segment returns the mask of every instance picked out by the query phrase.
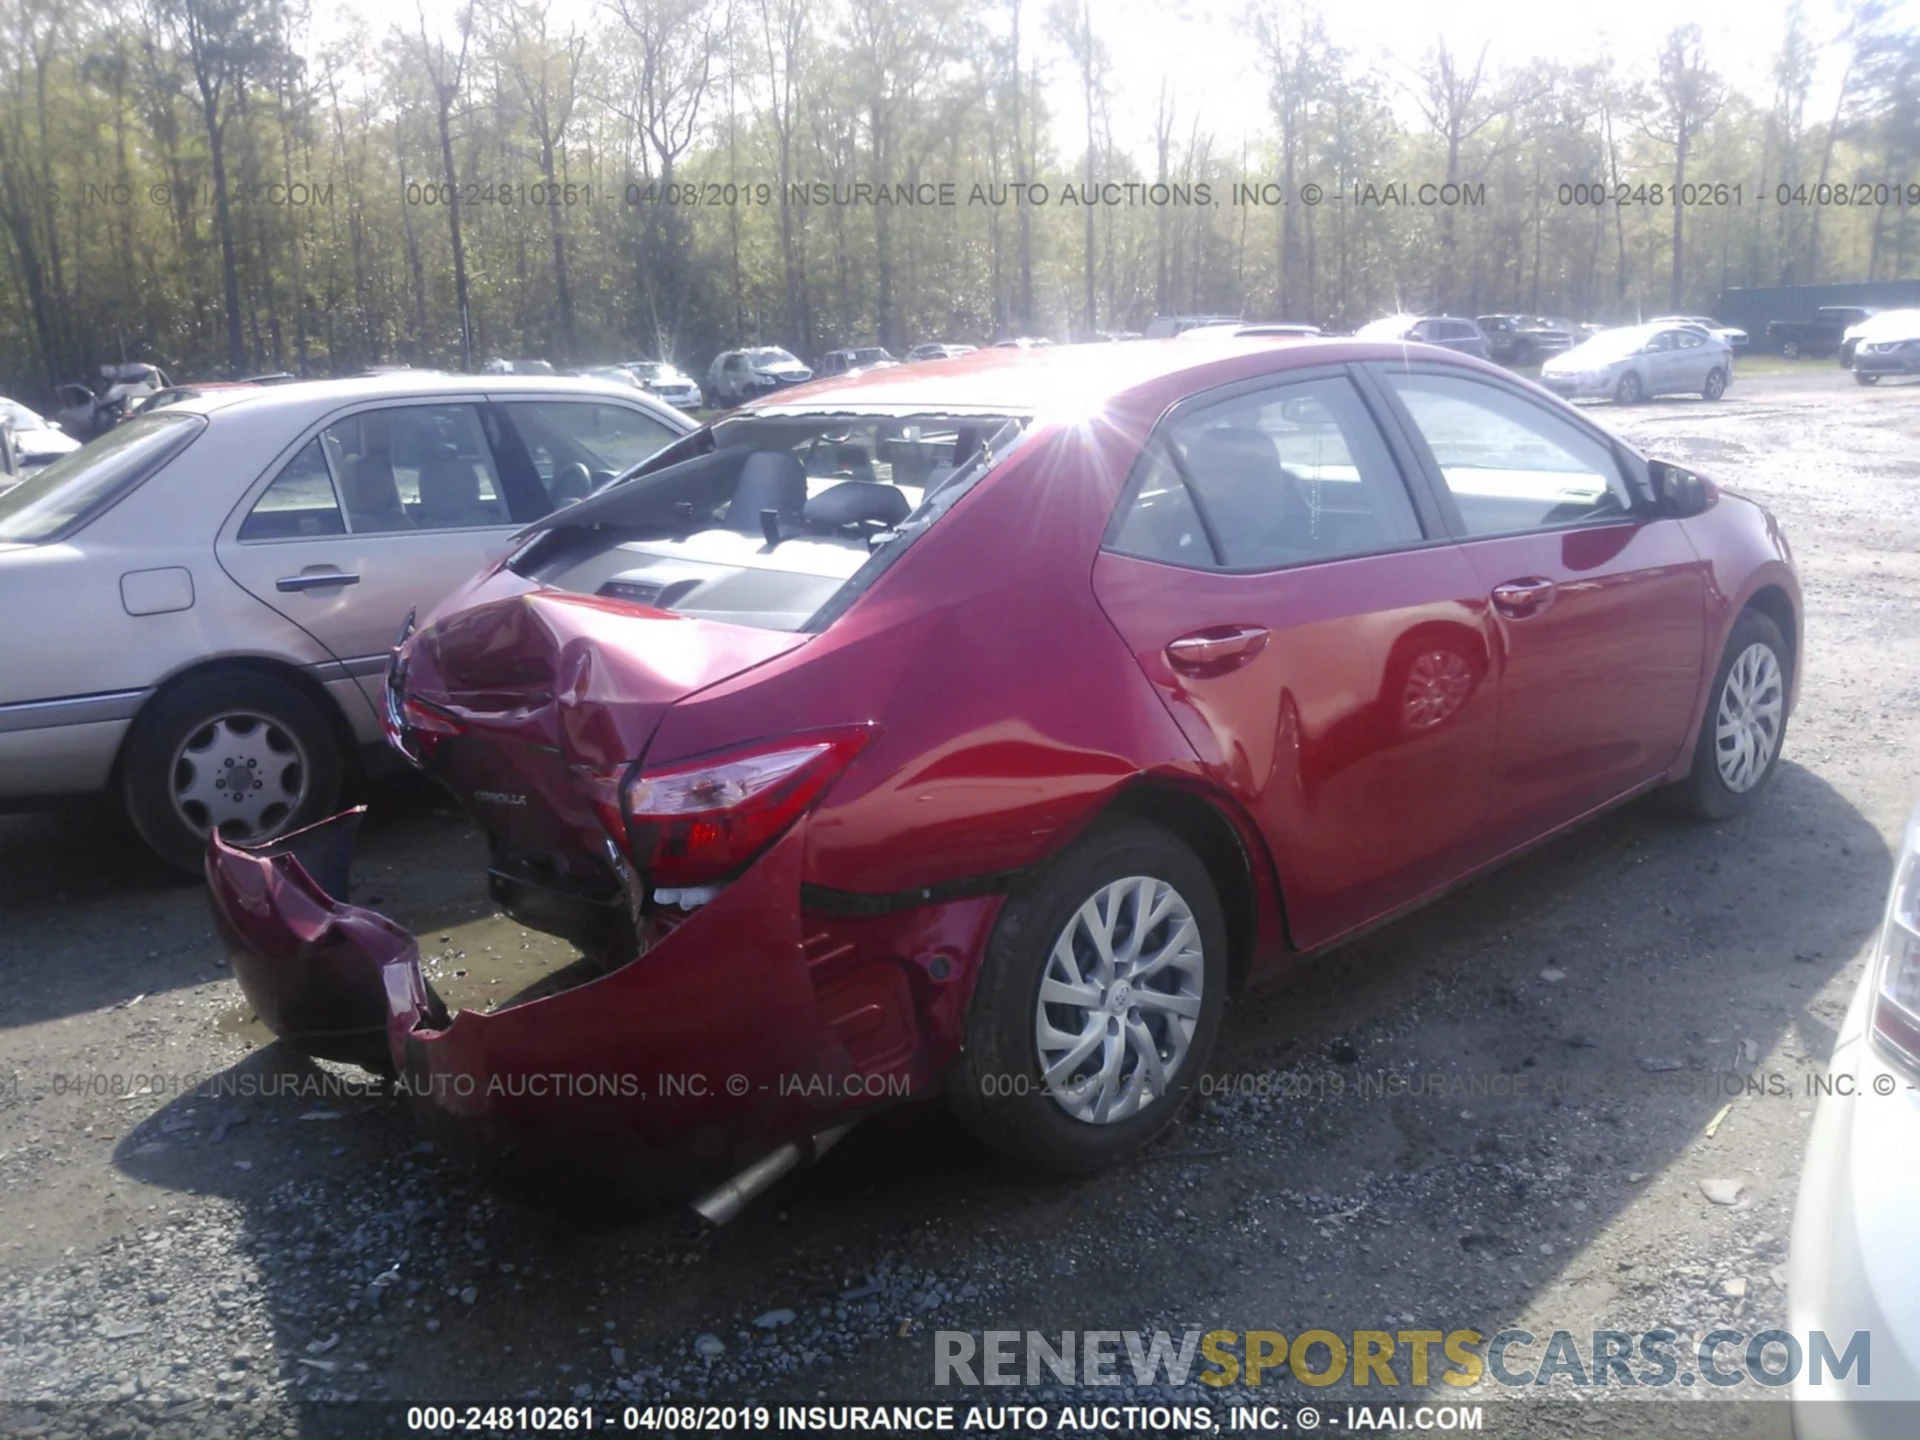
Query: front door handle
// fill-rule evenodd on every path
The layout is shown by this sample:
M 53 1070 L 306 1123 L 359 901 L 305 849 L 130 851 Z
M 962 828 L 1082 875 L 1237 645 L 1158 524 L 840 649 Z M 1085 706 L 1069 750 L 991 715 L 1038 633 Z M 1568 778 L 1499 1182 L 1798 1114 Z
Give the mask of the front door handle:
M 1269 636 L 1268 630 L 1258 626 L 1229 626 L 1199 632 L 1173 640 L 1166 647 L 1167 658 L 1174 668 L 1189 673 L 1222 673 L 1250 660 L 1263 648 Z
M 357 584 L 360 580 L 359 574 L 334 570 L 317 570 L 278 579 L 275 584 L 278 591 L 291 593 Z
M 1530 618 L 1543 612 L 1557 595 L 1556 583 L 1543 577 L 1526 577 L 1496 585 L 1491 592 L 1492 603 L 1499 612 L 1511 619 Z

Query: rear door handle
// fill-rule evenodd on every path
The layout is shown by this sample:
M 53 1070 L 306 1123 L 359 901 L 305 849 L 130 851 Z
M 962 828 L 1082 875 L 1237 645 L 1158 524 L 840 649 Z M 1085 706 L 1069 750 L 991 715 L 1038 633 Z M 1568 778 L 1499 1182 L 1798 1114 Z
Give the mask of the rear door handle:
M 1538 615 L 1549 605 L 1557 593 L 1556 583 L 1543 577 L 1525 577 L 1493 586 L 1491 597 L 1495 608 L 1508 618 L 1521 619 Z
M 1190 673 L 1218 672 L 1237 667 L 1259 653 L 1269 637 L 1268 629 L 1257 626 L 1230 626 L 1199 632 L 1173 640 L 1166 647 L 1167 658 L 1174 668 Z
M 360 580 L 359 574 L 332 570 L 302 573 L 298 575 L 280 578 L 276 582 L 276 589 L 281 592 L 297 592 L 357 584 Z

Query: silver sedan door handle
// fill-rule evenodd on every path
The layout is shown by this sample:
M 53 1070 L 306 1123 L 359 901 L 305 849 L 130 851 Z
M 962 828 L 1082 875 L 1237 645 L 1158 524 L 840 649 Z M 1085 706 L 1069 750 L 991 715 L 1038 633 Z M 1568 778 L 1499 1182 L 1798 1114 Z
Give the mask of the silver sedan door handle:
M 356 584 L 361 580 L 359 574 L 337 571 L 320 571 L 279 578 L 276 582 L 276 589 L 281 592 L 297 592 Z

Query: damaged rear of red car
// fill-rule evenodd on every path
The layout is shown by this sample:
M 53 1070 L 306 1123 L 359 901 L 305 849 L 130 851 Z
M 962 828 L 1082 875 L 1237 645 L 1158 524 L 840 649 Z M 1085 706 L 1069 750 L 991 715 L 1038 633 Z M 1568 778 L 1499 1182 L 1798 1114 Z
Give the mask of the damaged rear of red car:
M 729 1176 L 790 1144 L 803 1153 L 868 1109 L 930 1094 L 959 1047 L 966 1001 L 1009 879 L 1049 852 L 1137 770 L 1143 747 L 1176 758 L 1186 747 L 1086 592 L 1087 565 L 1130 456 L 1119 434 L 1030 448 L 1019 412 L 906 413 L 888 406 L 876 413 L 739 420 L 663 456 L 640 477 L 563 513 L 401 643 L 388 676 L 388 739 L 457 795 L 490 839 L 489 896 L 519 923 L 566 937 L 592 962 L 583 984 L 487 1012 L 447 1013 L 423 977 L 412 936 L 344 899 L 347 816 L 256 850 L 214 839 L 208 859 L 215 914 L 245 993 L 264 1022 L 297 1049 L 391 1073 L 431 1131 L 494 1168 L 525 1177 L 585 1171 L 629 1194 L 680 1193 Z M 981 501 L 988 482 L 1024 484 L 1046 496 L 1033 528 L 1004 536 Z M 1035 652 L 1007 641 L 1046 615 L 1064 620 Z
M 1606 805 L 1713 764 L 1716 663 L 1738 642 L 1745 795 L 1771 772 L 1792 690 L 1799 589 L 1765 512 L 1696 482 L 1686 492 L 1557 403 L 1475 362 L 1361 345 L 1241 345 L 1101 347 L 1101 356 L 997 353 L 796 390 L 687 437 L 623 482 L 555 515 L 398 645 L 387 682 L 389 741 L 450 789 L 489 838 L 488 894 L 510 917 L 576 944 L 586 963 L 491 1012 L 447 1012 L 403 928 L 346 900 L 350 815 L 256 850 L 213 839 L 208 860 L 215 916 L 258 1015 L 292 1046 L 394 1075 L 430 1129 L 502 1173 L 627 1197 L 685 1193 L 735 1177 L 703 1204 L 718 1217 L 867 1112 L 939 1090 L 987 1141 L 1034 1163 L 1087 1170 L 1136 1148 L 1169 1122 L 1201 1072 L 1231 986 L 1293 954 L 1333 942 Z M 1413 442 L 1424 364 L 1445 384 L 1471 380 L 1537 432 L 1497 483 L 1445 497 L 1436 453 Z M 1492 557 L 1470 535 L 1476 505 L 1524 518 L 1541 485 L 1544 521 Z M 1509 732 L 1541 706 L 1499 704 L 1531 686 L 1577 722 L 1565 737 Z M 1526 605 L 1510 605 L 1492 565 L 1528 568 Z M 1563 651 L 1603 643 L 1590 676 Z M 1546 623 L 1558 580 L 1566 629 Z M 1530 768 L 1502 770 L 1503 745 Z

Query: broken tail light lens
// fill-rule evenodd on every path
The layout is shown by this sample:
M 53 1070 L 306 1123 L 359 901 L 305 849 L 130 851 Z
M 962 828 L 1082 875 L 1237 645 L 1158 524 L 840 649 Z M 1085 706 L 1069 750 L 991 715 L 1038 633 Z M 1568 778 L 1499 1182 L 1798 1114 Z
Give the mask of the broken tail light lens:
M 1896 867 L 1888 908 L 1873 963 L 1875 968 L 1869 1028 L 1874 1039 L 1888 1056 L 1911 1073 L 1920 1076 L 1920 812 L 1909 822 Z
M 785 737 L 684 763 L 636 772 L 624 785 L 622 799 L 631 859 L 653 886 L 696 887 L 728 877 L 746 865 L 820 799 L 871 736 L 871 727 L 864 726 Z
M 441 740 L 465 733 L 464 727 L 455 718 L 403 693 L 404 680 L 397 666 L 390 669 L 381 712 L 382 729 L 388 744 L 416 768 L 424 766 Z

